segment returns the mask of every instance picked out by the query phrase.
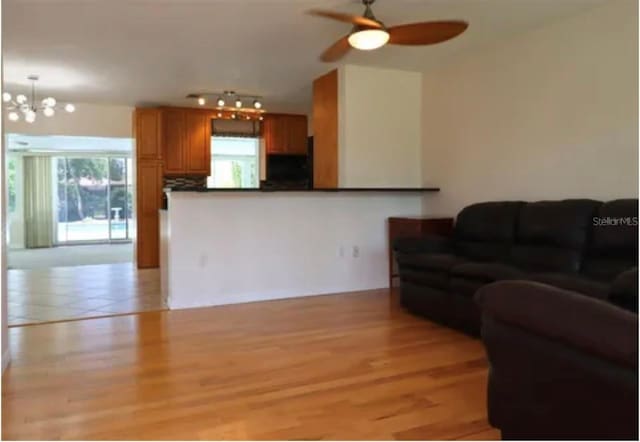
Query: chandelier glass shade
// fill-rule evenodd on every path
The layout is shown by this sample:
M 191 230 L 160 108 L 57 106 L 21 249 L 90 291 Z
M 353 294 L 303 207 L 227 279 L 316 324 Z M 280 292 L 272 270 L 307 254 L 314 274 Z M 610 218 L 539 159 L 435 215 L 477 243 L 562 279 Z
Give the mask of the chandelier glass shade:
M 35 87 L 35 83 L 40 78 L 36 75 L 32 75 L 27 78 L 31 81 L 31 97 L 24 94 L 19 94 L 14 97 L 8 92 L 2 93 L 2 98 L 9 121 L 19 121 L 22 117 L 26 123 L 34 123 L 39 113 L 43 114 L 46 117 L 53 117 L 59 108 L 55 107 L 59 104 L 54 97 L 47 97 L 38 102 Z M 64 111 L 71 113 L 75 111 L 75 106 L 71 103 L 66 103 L 63 107 Z

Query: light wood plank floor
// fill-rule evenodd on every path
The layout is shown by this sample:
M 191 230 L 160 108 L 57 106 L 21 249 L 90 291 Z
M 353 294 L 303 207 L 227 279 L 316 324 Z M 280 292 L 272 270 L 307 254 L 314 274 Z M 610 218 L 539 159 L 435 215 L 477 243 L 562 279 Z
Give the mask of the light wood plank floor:
M 2 439 L 451 439 L 497 439 L 500 434 L 489 427 L 486 417 L 487 361 L 480 341 L 405 313 L 385 290 L 188 310 L 160 312 L 12 328 L 10 334 L 13 361 L 2 379 Z

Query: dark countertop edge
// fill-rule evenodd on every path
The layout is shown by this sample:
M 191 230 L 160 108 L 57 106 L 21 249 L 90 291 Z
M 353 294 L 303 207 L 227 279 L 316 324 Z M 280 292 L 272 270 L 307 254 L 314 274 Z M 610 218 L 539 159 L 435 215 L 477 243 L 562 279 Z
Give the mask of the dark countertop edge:
M 167 188 L 163 189 L 166 193 L 175 192 L 186 192 L 209 193 L 265 193 L 288 192 L 305 192 L 309 193 L 318 192 L 332 193 L 343 192 L 439 192 L 441 188 L 435 187 L 426 187 L 424 188 L 325 188 L 303 189 L 280 189 L 250 188 L 239 189 L 233 188 L 183 188 L 175 189 Z

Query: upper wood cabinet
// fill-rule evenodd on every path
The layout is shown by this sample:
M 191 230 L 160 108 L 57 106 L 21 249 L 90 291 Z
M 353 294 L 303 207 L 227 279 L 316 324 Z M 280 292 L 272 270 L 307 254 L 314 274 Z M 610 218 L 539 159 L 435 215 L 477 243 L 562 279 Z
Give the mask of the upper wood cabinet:
M 338 78 L 337 71 L 333 70 L 315 80 L 313 84 L 313 118 L 314 152 L 313 166 L 314 188 L 338 188 Z
M 167 174 L 183 174 L 185 170 L 185 110 L 177 108 L 167 108 L 162 111 L 163 130 L 162 133 L 163 137 L 162 140 L 164 164 L 164 172 Z
M 164 174 L 169 175 L 210 175 L 211 114 L 207 110 L 184 108 L 162 108 L 162 140 L 164 164 Z
M 134 130 L 134 138 L 136 142 L 136 155 L 138 159 L 151 160 L 162 160 L 161 137 L 161 113 L 159 109 L 153 108 L 137 108 L 133 114 L 134 122 L 133 126 Z
M 307 154 L 307 117 L 303 115 L 277 114 L 266 114 L 263 123 L 263 135 L 267 154 L 298 154 L 303 155 Z
M 185 116 L 185 167 L 188 174 L 210 175 L 211 157 L 210 149 L 211 139 L 211 118 L 209 112 L 197 110 L 188 110 Z

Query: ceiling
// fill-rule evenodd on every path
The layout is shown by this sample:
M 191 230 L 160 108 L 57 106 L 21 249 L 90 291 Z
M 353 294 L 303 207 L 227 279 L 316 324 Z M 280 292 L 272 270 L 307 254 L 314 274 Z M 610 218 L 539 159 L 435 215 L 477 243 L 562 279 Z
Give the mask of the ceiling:
M 267 111 L 306 112 L 310 107 L 312 79 L 336 66 L 319 62 L 318 57 L 324 48 L 349 31 L 349 25 L 312 17 L 304 13 L 308 8 L 319 7 L 360 14 L 363 8 L 358 0 L 117 0 L 94 1 L 76 0 L 53 1 L 31 0 L 3 0 L 4 70 L 5 88 L 14 93 L 28 84 L 26 76 L 33 73 L 40 74 L 39 90 L 61 100 L 132 105 L 155 104 L 186 104 L 185 95 L 192 93 L 232 89 L 240 93 L 263 95 Z M 387 47 L 371 52 L 353 51 L 341 62 L 415 70 L 425 70 L 462 51 L 470 51 L 600 4 L 607 0 L 377 0 L 374 9 L 376 15 L 388 25 L 440 19 L 462 19 L 471 23 L 467 32 L 455 40 L 431 47 Z

